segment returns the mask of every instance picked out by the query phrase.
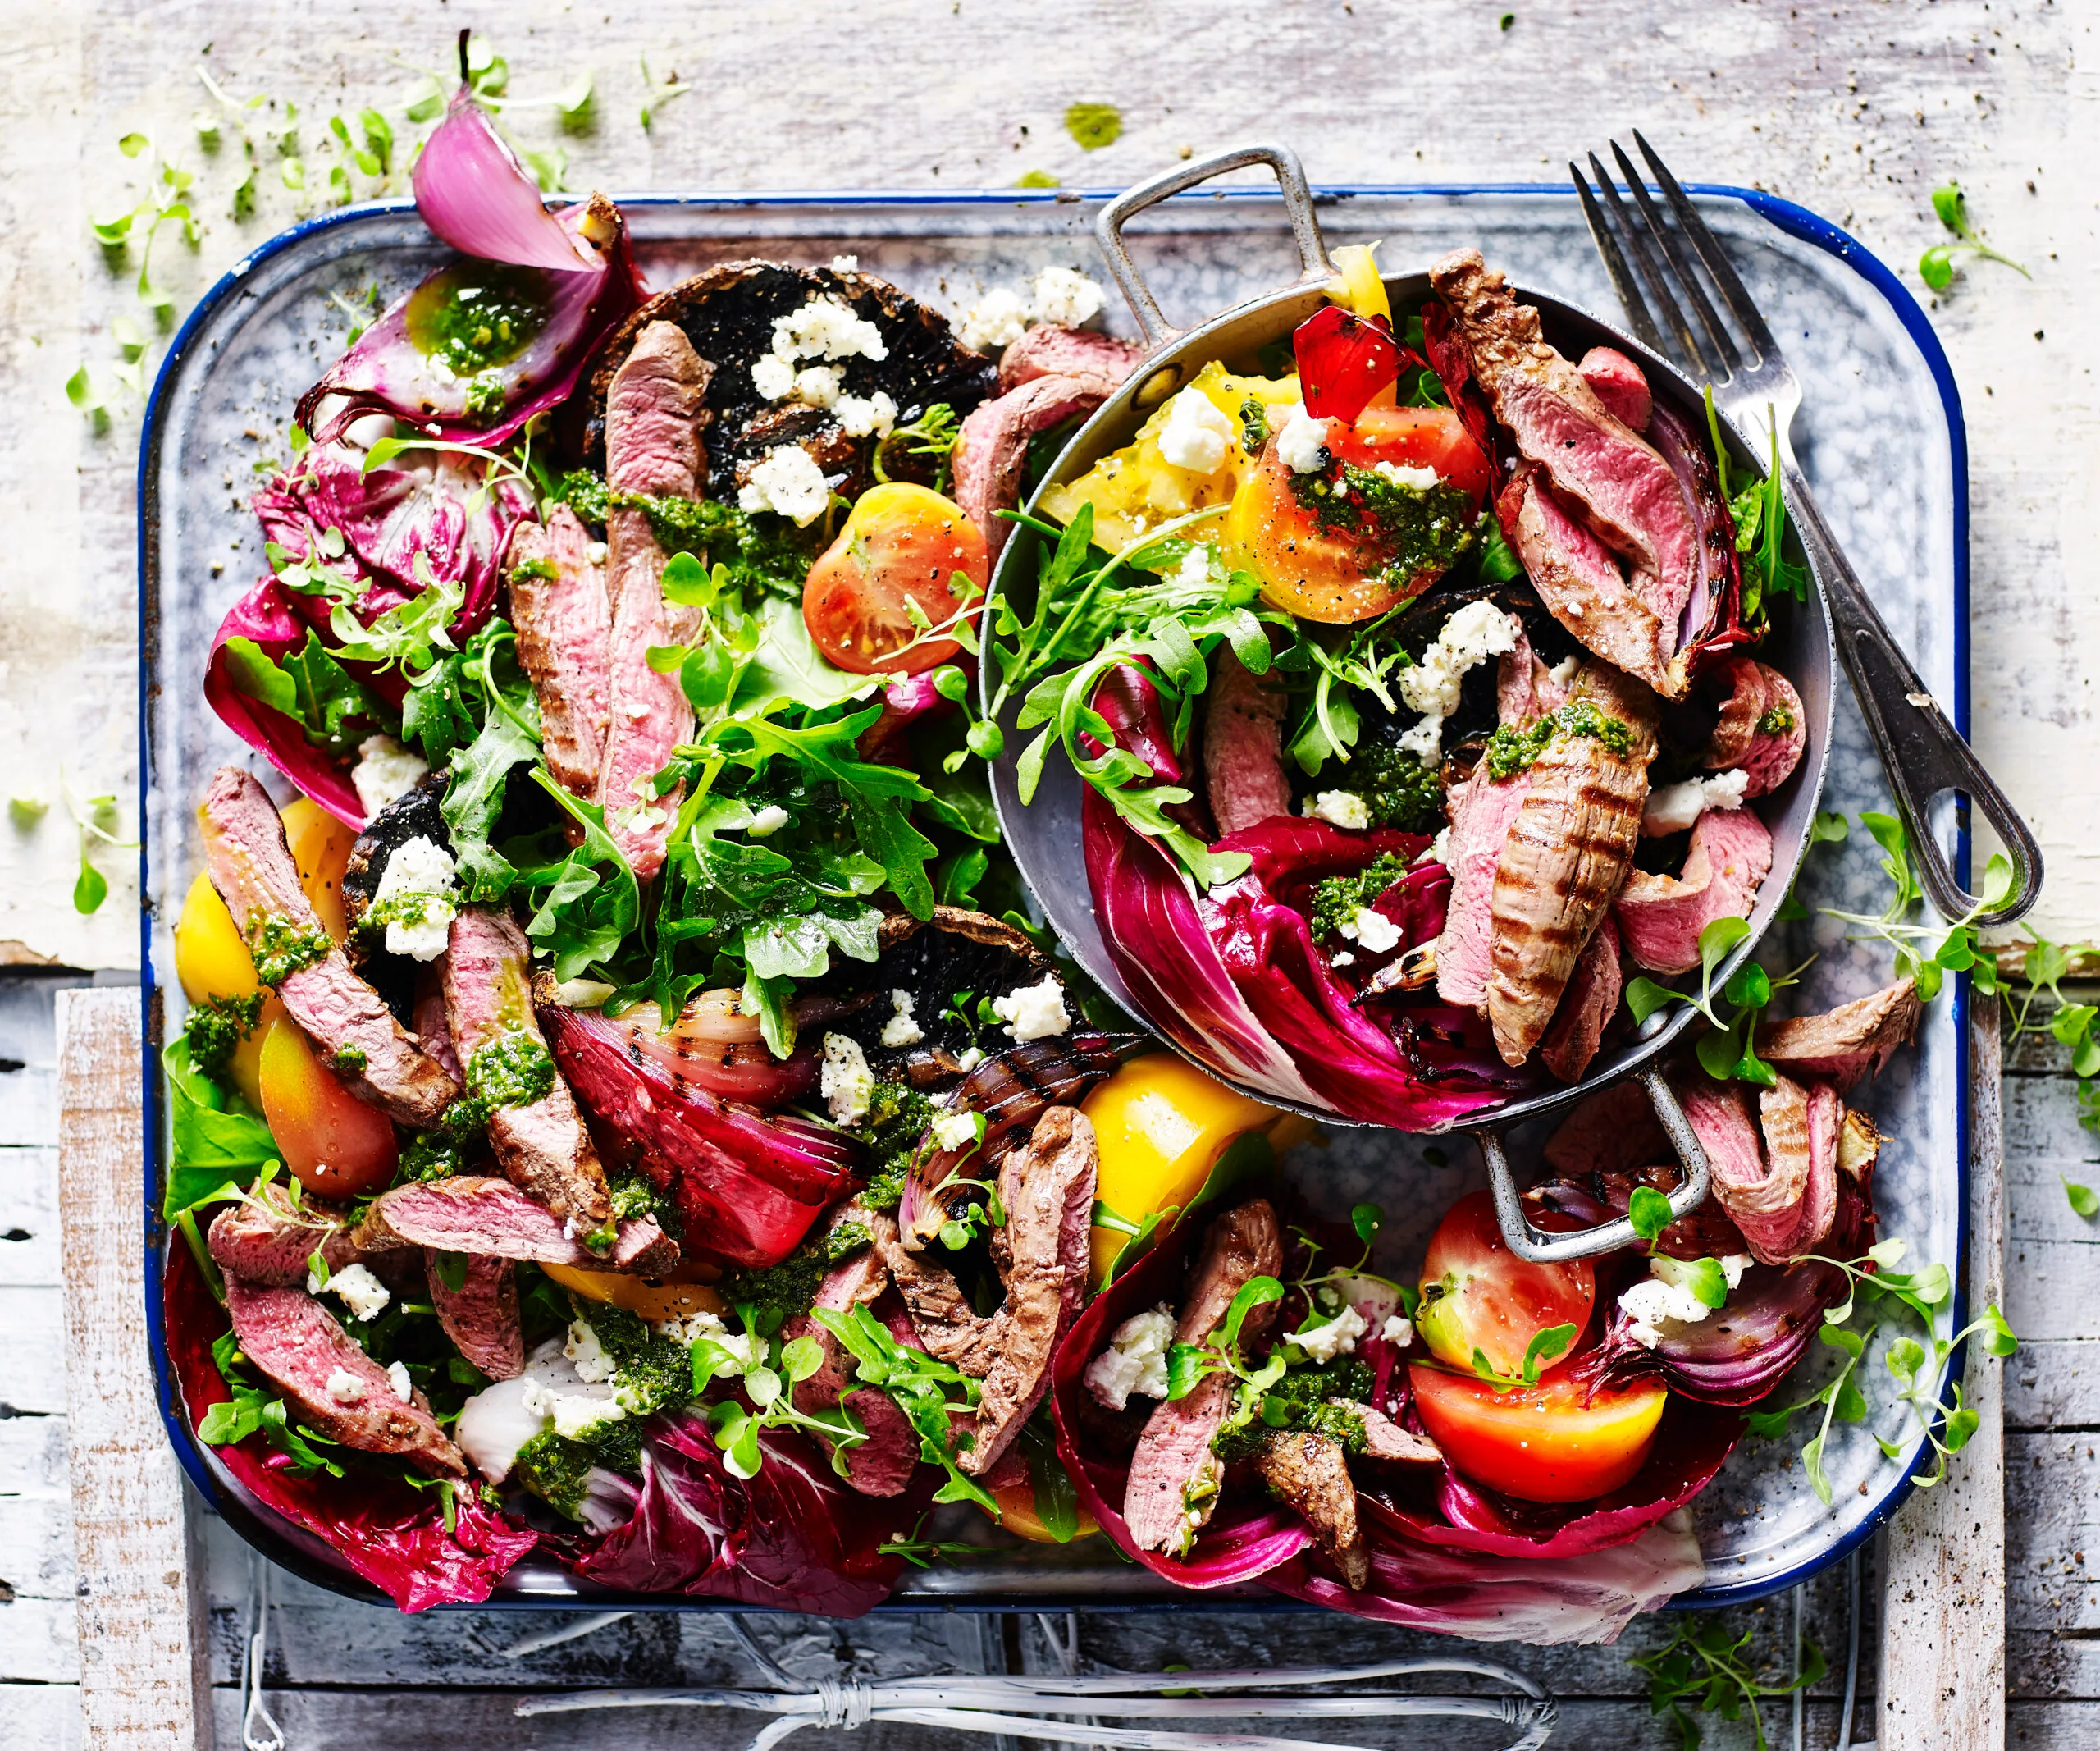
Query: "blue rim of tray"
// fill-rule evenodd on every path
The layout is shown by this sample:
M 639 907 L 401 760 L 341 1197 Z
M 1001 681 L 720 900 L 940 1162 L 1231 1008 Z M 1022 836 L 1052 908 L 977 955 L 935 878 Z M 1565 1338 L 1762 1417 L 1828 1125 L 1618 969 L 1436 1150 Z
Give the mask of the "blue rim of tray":
M 142 1045 L 146 1319 L 161 1416 L 185 1472 L 222 1517 L 281 1565 L 343 1596 L 386 1602 L 378 1589 L 288 1548 L 282 1530 L 222 1490 L 179 1409 L 164 1337 L 162 1252 L 169 1234 L 160 1213 L 160 1067 L 154 1043 L 153 915 L 141 908 L 141 1013 L 150 1019 Z M 1949 359 L 1924 310 L 1894 272 L 1850 233 L 1811 210 L 1764 191 L 1696 181 L 1685 185 L 1691 194 L 1738 200 L 1785 234 L 1833 255 L 1880 293 L 1917 349 L 1937 388 L 1948 427 L 1952 493 L 1954 650 L 1952 720 L 1965 739 L 1970 733 L 1969 475 L 1965 421 Z M 139 459 L 139 753 L 140 821 L 148 823 L 148 602 L 145 584 L 159 506 L 155 480 L 164 397 L 196 334 L 262 263 L 331 229 L 374 217 L 413 213 L 414 201 L 403 199 L 353 205 L 299 222 L 245 254 L 200 299 L 173 336 L 144 409 Z M 1006 190 L 703 192 L 614 197 L 624 210 L 1055 206 L 1108 201 L 1122 191 Z M 1732 1586 L 1710 1584 L 1670 1601 L 1670 1609 L 1710 1609 L 1767 1598 L 1808 1580 L 1866 1542 L 1908 1499 L 1932 1450 L 1927 1442 L 1860 1523 L 1816 1556 L 1777 1575 Z M 886 1613 L 1029 1609 L 1302 1612 L 1322 1609 L 1277 1596 L 1213 1601 L 1193 1593 L 1143 1599 L 1050 1598 L 1033 1595 L 894 1599 L 874 1609 Z M 1957 1264 L 1951 1312 L 1953 1332 L 1967 1325 L 1970 1095 L 1968 974 L 1957 974 L 1952 1002 L 1956 1059 Z M 1314 185 L 1316 201 L 1341 203 L 1357 198 L 1468 198 L 1507 194 L 1573 198 L 1569 184 L 1514 182 L 1478 184 L 1356 184 Z M 493 1598 L 477 1608 L 563 1608 L 607 1601 L 637 1609 L 751 1609 L 731 1602 L 655 1595 L 580 1592 L 573 1598 Z M 1273 193 L 1258 186 L 1185 194 L 1171 202 L 1275 200 Z M 1970 838 L 1965 816 L 1956 815 L 1956 870 L 1965 887 L 1970 875 Z M 142 832 L 139 891 L 149 894 L 150 831 Z M 1951 1352 L 1938 1392 L 1965 1367 L 1965 1343 Z

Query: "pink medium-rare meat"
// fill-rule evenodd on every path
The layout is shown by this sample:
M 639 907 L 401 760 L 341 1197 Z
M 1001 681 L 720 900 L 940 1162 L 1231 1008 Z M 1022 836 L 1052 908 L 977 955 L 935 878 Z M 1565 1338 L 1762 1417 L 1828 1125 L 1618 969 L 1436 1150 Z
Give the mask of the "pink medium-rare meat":
M 998 390 L 1002 395 L 1042 377 L 1060 377 L 1072 380 L 1102 400 L 1113 395 L 1145 354 L 1142 348 L 1102 333 L 1045 323 L 1033 327 L 1005 349 L 998 367 Z
M 1760 1090 L 1755 1115 L 1743 1084 L 1714 1084 L 1702 1077 L 1678 1086 L 1678 1097 L 1708 1158 L 1715 1198 L 1736 1226 L 1753 1256 L 1765 1264 L 1785 1264 L 1813 1250 L 1828 1232 L 1835 1209 L 1835 1174 L 1842 1104 L 1826 1084 L 1804 1086 L 1781 1075 L 1774 1088 Z
M 389 1373 L 366 1352 L 319 1302 L 300 1288 L 253 1284 L 233 1276 L 226 1280 L 227 1310 L 240 1351 L 290 1401 L 296 1419 L 327 1438 L 363 1452 L 404 1456 L 423 1471 L 455 1477 L 466 1475 L 465 1460 L 436 1422 L 420 1390 L 404 1400 L 397 1394 Z
M 357 1256 L 345 1221 L 311 1203 L 296 1203 L 288 1186 L 273 1182 L 255 1188 L 248 1196 L 224 1208 L 213 1219 L 206 1236 L 208 1251 L 222 1272 L 267 1287 L 303 1284 L 310 1273 L 312 1255 L 318 1252 L 331 1273 L 352 1261 Z
M 1714 770 L 1725 770 L 1740 766 L 1749 752 L 1767 704 L 1766 676 L 1775 672 L 1747 656 L 1725 658 L 1712 676 L 1712 683 L 1723 694 L 1715 725 L 1700 760 L 1701 766 Z
M 1669 1139 L 1640 1083 L 1623 1081 L 1586 1098 L 1574 1107 L 1543 1148 L 1544 1159 L 1564 1177 L 1576 1180 L 1592 1174 L 1625 1173 L 1674 1159 Z
M 1620 742 L 1569 726 L 1556 733 L 1529 768 L 1530 781 L 1497 860 L 1491 897 L 1490 969 L 1486 987 L 1486 1009 L 1500 1055 L 1510 1065 L 1522 1063 L 1546 1030 L 1586 944 L 1632 871 L 1653 754 L 1655 702 L 1645 685 L 1602 664 L 1586 664 L 1576 678 L 1570 707 L 1591 706 Z
M 1633 432 L 1643 433 L 1647 427 L 1652 405 L 1651 391 L 1643 373 L 1635 362 L 1614 349 L 1598 345 L 1589 350 L 1577 363 L 1577 372 L 1609 413 Z
M 452 922 L 442 975 L 450 1031 L 459 1057 L 471 1067 L 477 1053 L 516 1038 L 526 1050 L 547 1054 L 532 999 L 529 949 L 523 933 L 506 911 L 468 907 Z M 600 1228 L 612 1216 L 605 1172 L 566 1082 L 555 1070 L 546 1095 L 529 1104 L 498 1106 L 489 1116 L 488 1136 L 497 1160 L 511 1180 L 579 1233 Z
M 1498 721 L 1502 727 L 1523 728 L 1568 702 L 1569 683 L 1559 679 L 1536 656 L 1527 636 L 1520 629 L 1513 648 L 1498 657 L 1497 676 Z
M 1571 1084 L 1580 1081 L 1600 1046 L 1603 1032 L 1617 1009 L 1623 986 L 1618 928 L 1609 913 L 1600 921 L 1584 949 L 1567 989 L 1539 1045 L 1541 1059 L 1555 1076 Z
M 285 933 L 322 952 L 277 981 L 275 989 L 285 1009 L 356 1097 L 405 1124 L 426 1128 L 434 1125 L 459 1091 L 459 1086 L 395 1020 L 378 994 L 354 972 L 340 946 L 329 944 L 299 881 L 279 815 L 260 784 L 243 769 L 228 765 L 215 773 L 199 810 L 208 871 L 244 939 L 256 948 L 267 930 Z
M 1707 810 L 1694 825 L 1683 872 L 1678 878 L 1636 871 L 1618 897 L 1617 912 L 1626 953 L 1635 963 L 1651 972 L 1673 975 L 1688 972 L 1700 964 L 1699 937 L 1707 926 L 1720 917 L 1747 917 L 1772 862 L 1772 837 L 1762 821 L 1748 809 Z
M 783 1340 L 806 1336 L 824 1352 L 823 1366 L 793 1388 L 797 1408 L 809 1414 L 842 1406 L 860 1420 L 865 1438 L 842 1449 L 847 1483 L 859 1493 L 874 1497 L 891 1497 L 903 1491 L 919 1460 L 921 1445 L 916 1431 L 887 1392 L 855 1386 L 857 1364 L 831 1334 L 809 1314 L 797 1316 L 782 1329 Z M 854 1306 L 874 1302 L 888 1286 L 880 1256 L 872 1248 L 856 1254 L 831 1269 L 821 1282 L 811 1305 L 842 1314 Z M 888 1220 L 850 1205 L 842 1210 L 839 1219 L 867 1222 Z
M 445 1002 L 441 967 L 432 962 L 419 977 L 411 1013 L 413 1029 L 425 1049 L 445 1070 L 448 1077 L 463 1088 L 466 1076 L 454 1050 L 445 1013 Z
M 997 562 L 1011 526 L 998 512 L 1016 508 L 1030 439 L 1072 418 L 1091 414 L 1106 397 L 1086 382 L 1062 376 L 1039 376 L 1007 393 L 980 405 L 965 418 L 952 455 L 954 499 L 985 538 L 991 560 Z
M 1922 1012 L 1914 980 L 1906 978 L 1875 993 L 1824 1013 L 1768 1023 L 1757 1031 L 1759 1056 L 1774 1068 L 1801 1077 L 1828 1081 L 1841 1091 L 1848 1090 L 1863 1077 L 1879 1073 L 1897 1049 L 1914 1040 Z
M 1669 656 L 1675 634 L 1628 585 L 1612 553 L 1571 511 L 1536 469 L 1522 465 L 1497 501 L 1497 514 L 1505 534 L 1545 606 L 1591 651 L 1669 697 L 1682 689 L 1682 676 L 1674 674 Z
M 507 576 L 511 617 L 519 661 L 532 683 L 541 715 L 543 750 L 555 779 L 579 800 L 595 801 L 609 718 L 609 649 L 610 614 L 603 565 L 591 563 L 589 535 L 573 510 L 565 505 L 555 507 L 544 524 L 520 523 L 512 536 Z
M 1807 744 L 1807 727 L 1805 712 L 1797 693 L 1786 676 L 1768 665 L 1759 664 L 1765 688 L 1764 708 L 1739 763 L 1746 775 L 1746 798 L 1767 795 L 1783 784 L 1799 764 Z
M 1444 1002 L 1477 1011 L 1484 1009 L 1492 959 L 1492 903 L 1496 868 L 1510 829 L 1530 785 L 1530 772 L 1522 771 L 1497 782 L 1477 767 L 1471 778 L 1449 793 L 1451 812 L 1449 864 L 1453 880 L 1444 928 L 1436 946 L 1436 989 Z
M 1212 1220 L 1190 1274 L 1176 1324 L 1176 1342 L 1201 1345 L 1223 1324 L 1234 1299 L 1248 1282 L 1258 1276 L 1278 1277 L 1283 1264 L 1282 1229 L 1274 1207 L 1267 1200 L 1257 1197 Z M 1273 1319 L 1276 1305 L 1271 1302 L 1250 1311 L 1242 1327 L 1243 1339 L 1252 1340 L 1266 1332 Z
M 651 880 L 661 866 L 669 821 L 678 807 L 678 792 L 656 798 L 651 781 L 692 730 L 695 719 L 676 672 L 659 674 L 646 661 L 649 649 L 689 642 L 698 628 L 698 610 L 666 601 L 660 583 L 666 560 L 644 510 L 616 505 L 608 520 L 609 567 L 606 581 L 612 615 L 608 641 L 609 713 L 605 750 L 594 794 L 605 814 L 606 828 L 639 879 Z M 699 497 L 706 477 L 699 434 L 711 366 L 699 359 L 682 330 L 669 322 L 645 326 L 632 350 L 614 374 L 607 396 L 606 435 L 609 487 L 612 493 L 690 500 Z
M 1202 754 L 1210 812 L 1220 837 L 1290 812 L 1290 788 L 1283 766 L 1281 730 L 1285 698 L 1248 671 L 1228 648 L 1221 652 L 1206 697 Z
M 660 1276 L 677 1263 L 680 1250 L 650 1217 L 620 1221 L 610 1248 L 603 1254 L 591 1251 L 559 1218 L 507 1181 L 491 1177 L 461 1176 L 436 1182 L 396 1186 L 374 1200 L 352 1235 L 361 1250 L 375 1251 L 409 1246 L 648 1276 Z
M 426 1253 L 424 1263 L 428 1292 L 441 1326 L 464 1359 L 493 1380 L 510 1379 L 523 1372 L 524 1354 L 514 1262 L 505 1258 L 487 1255 L 450 1255 L 433 1251 Z M 452 1287 L 446 1273 L 458 1271 L 458 1287 Z

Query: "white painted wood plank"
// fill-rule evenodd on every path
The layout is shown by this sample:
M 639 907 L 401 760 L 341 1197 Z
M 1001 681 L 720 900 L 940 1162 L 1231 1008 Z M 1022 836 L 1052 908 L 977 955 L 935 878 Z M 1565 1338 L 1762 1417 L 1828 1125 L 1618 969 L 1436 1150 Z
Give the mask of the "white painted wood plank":
M 76 1605 L 71 1599 L 53 1600 L 28 1597 L 0 1608 L 0 1684 L 73 1685 L 77 1683 L 80 1675 Z
M 209 1715 L 199 1712 L 204 1675 L 200 1595 L 189 1586 L 190 1545 L 180 1470 L 159 1423 L 141 1316 L 144 1291 L 140 1231 L 142 1138 L 138 1058 L 142 1013 L 136 989 L 67 991 L 57 1006 L 58 1052 L 63 1090 L 60 1136 L 67 1370 L 83 1705 L 91 1751 L 209 1751 Z
M 75 1751 L 82 1744 L 84 1730 L 78 1687 L 70 1684 L 0 1685 L 0 1751 Z
M 0 1404 L 16 1415 L 62 1415 L 66 1407 L 64 1337 L 64 1293 L 58 1287 L 24 1287 L 0 1286 L 0 1331 L 7 1333 L 4 1368 L 0 1368 Z
M 12 1287 L 56 1287 L 60 1282 L 59 1230 L 57 1190 L 57 1155 L 54 1149 L 34 1147 L 0 1148 L 0 1284 Z

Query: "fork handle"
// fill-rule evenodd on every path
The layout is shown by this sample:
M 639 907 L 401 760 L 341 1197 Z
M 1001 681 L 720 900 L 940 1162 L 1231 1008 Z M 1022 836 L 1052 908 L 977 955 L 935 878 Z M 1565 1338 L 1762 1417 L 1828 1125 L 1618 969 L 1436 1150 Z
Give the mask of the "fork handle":
M 1824 583 L 1838 651 L 1851 681 L 1911 837 L 1922 888 L 1941 917 L 1991 928 L 2009 925 L 2030 909 L 2039 895 L 2043 866 L 2038 844 L 2028 826 L 1939 706 L 1887 628 L 1827 525 L 1805 478 L 1790 459 L 1782 464 L 1782 490 L 1801 541 Z M 2011 901 L 1998 910 L 1979 913 L 1979 898 L 1965 890 L 1928 822 L 1930 803 L 1949 791 L 1964 793 L 1997 834 L 2014 867 L 2016 885 Z

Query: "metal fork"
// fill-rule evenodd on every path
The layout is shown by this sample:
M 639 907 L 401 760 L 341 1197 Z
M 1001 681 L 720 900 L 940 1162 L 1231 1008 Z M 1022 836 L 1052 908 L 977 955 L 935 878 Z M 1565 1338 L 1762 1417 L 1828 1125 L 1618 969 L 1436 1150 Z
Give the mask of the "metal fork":
M 1616 141 L 1611 146 L 1632 212 L 1595 153 L 1588 157 L 1596 188 L 1572 161 L 1569 166 L 1591 233 L 1637 339 L 1710 384 L 1715 405 L 1755 455 L 1767 455 L 1776 431 L 1784 505 L 1826 594 L 1838 650 L 1851 679 L 1915 848 L 1921 886 L 1942 917 L 1985 926 L 2006 926 L 2028 912 L 2039 894 L 2043 861 L 2032 833 L 1935 700 L 1888 629 L 1825 522 L 1792 450 L 1788 428 L 1802 399 L 1800 384 L 1716 237 L 1654 150 L 1637 130 L 1632 136 L 1676 224 L 1668 223 L 1646 182 Z M 1930 804 L 1949 792 L 1965 794 L 2002 839 L 2015 871 L 2011 898 L 1991 911 L 1965 889 L 1928 822 Z M 1714 309 L 1694 264 L 1694 256 L 1732 324 Z

